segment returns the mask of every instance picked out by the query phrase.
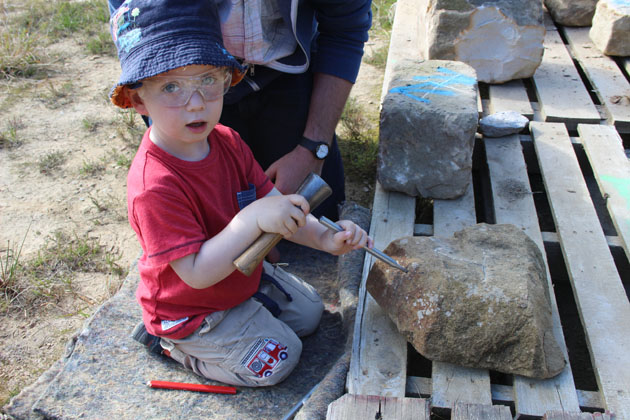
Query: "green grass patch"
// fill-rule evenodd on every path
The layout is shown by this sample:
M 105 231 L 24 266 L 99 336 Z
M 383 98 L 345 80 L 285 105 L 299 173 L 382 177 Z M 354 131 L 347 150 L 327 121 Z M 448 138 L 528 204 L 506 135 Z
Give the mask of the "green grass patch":
M 104 161 L 100 160 L 101 161 L 84 161 L 82 166 L 79 170 L 79 175 L 87 177 L 92 177 L 96 176 L 105 172 L 106 167 Z
M 372 13 L 373 15 L 371 31 L 378 33 L 386 33 L 390 31 L 392 27 L 394 12 L 394 5 L 397 0 L 372 0 Z
M 39 98 L 45 105 L 48 109 L 56 109 L 72 102 L 72 94 L 74 91 L 74 87 L 72 81 L 66 81 L 60 84 L 54 84 L 49 79 L 46 84 L 46 89 L 40 93 Z
M 376 162 L 378 147 L 378 132 L 377 127 L 369 118 L 366 114 L 363 108 L 354 98 L 350 98 L 346 104 L 340 122 L 340 138 L 342 157 L 344 164 L 344 170 L 347 176 L 366 181 L 370 181 L 374 180 L 376 171 Z
M 13 118 L 8 121 L 5 129 L 0 132 L 0 149 L 9 149 L 19 147 L 23 142 L 22 138 L 20 137 L 18 133 L 24 126 L 22 120 L 18 118 Z
M 116 52 L 108 30 L 109 13 L 107 2 L 103 0 L 72 1 L 68 0 L 26 0 L 21 3 L 9 6 L 3 2 L 2 7 L 4 12 L 0 20 L 0 75 L 4 78 L 22 77 L 29 78 L 43 78 L 47 73 L 51 63 L 46 51 L 47 46 L 67 37 L 72 37 L 85 47 L 90 54 L 109 55 L 114 56 Z
M 98 32 L 98 28 L 109 23 L 109 13 L 107 2 L 103 0 L 93 0 L 81 1 L 59 0 L 55 1 L 45 0 L 27 0 L 11 22 L 18 27 L 26 28 L 34 32 L 45 34 L 51 43 L 65 37 L 80 35 L 93 35 Z
M 52 152 L 45 155 L 38 160 L 38 168 L 41 173 L 46 174 L 50 174 L 57 170 L 65 163 L 66 159 L 66 155 L 60 151 Z
M 389 46 L 388 45 L 380 47 L 380 48 L 365 56 L 363 61 L 368 64 L 372 65 L 380 69 L 384 70 L 386 66 L 388 54 L 388 50 Z
M 117 52 L 114 44 L 111 37 L 110 33 L 108 31 L 99 33 L 89 38 L 86 45 L 88 52 L 94 55 L 99 55 L 116 56 Z
M 0 75 L 5 79 L 10 79 L 16 77 L 26 77 L 28 78 L 41 77 L 45 68 L 48 58 L 41 44 L 41 37 L 32 33 L 27 28 L 10 28 L 2 21 L 0 21 Z
M 107 247 L 100 243 L 100 239 L 90 237 L 86 234 L 82 236 L 69 234 L 58 231 L 47 237 L 43 247 L 38 251 L 37 256 L 27 261 L 20 258 L 22 248 L 26 235 L 19 246 L 15 244 L 10 244 L 2 257 L 2 283 L 0 283 L 0 291 L 4 294 L 0 306 L 5 310 L 18 309 L 27 311 L 42 303 L 50 301 L 57 302 L 68 293 L 74 293 L 73 281 L 77 273 L 90 273 L 99 272 L 122 278 L 128 273 L 118 263 L 122 256 L 116 249 Z

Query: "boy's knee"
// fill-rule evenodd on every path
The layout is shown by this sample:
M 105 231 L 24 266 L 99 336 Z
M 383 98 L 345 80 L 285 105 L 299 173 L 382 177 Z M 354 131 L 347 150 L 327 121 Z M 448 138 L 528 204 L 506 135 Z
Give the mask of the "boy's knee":
M 303 323 L 299 331 L 296 331 L 296 334 L 300 337 L 307 336 L 315 332 L 319 325 L 324 310 L 324 306 L 323 301 L 319 300 L 315 302 L 310 302 L 310 304 L 304 306 L 302 310 L 303 316 Z

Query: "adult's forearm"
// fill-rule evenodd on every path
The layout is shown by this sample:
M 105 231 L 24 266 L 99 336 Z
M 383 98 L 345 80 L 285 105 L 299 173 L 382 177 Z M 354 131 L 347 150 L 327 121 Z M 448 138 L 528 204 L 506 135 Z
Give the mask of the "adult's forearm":
M 324 141 L 330 144 L 332 140 L 336 128 L 353 85 L 351 82 L 334 76 L 322 73 L 315 73 L 314 78 L 314 83 L 307 122 L 305 127 L 304 134 L 307 138 L 318 141 Z

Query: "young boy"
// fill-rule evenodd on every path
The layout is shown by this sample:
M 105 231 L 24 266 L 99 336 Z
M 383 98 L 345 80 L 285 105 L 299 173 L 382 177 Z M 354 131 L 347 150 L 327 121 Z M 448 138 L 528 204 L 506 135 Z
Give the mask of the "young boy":
M 253 386 L 273 385 L 284 379 L 296 367 L 302 347 L 299 337 L 312 333 L 318 325 L 323 309 L 321 299 L 313 288 L 296 277 L 267 263 L 261 264 L 249 278 L 234 269 L 233 260 L 263 232 L 277 233 L 294 242 L 339 255 L 372 243 L 366 232 L 350 221 L 339 221 L 346 231 L 333 234 L 310 215 L 308 201 L 299 195 L 283 195 L 277 191 L 254 159 L 250 150 L 233 130 L 219 124 L 223 94 L 245 69 L 223 48 L 215 2 L 194 0 L 126 0 L 111 17 L 112 36 L 118 50 L 122 74 L 111 96 L 112 103 L 123 108 L 133 108 L 152 119 L 152 125 L 145 134 L 128 173 L 128 217 L 144 251 L 138 264 L 141 280 L 136 294 L 143 311 L 143 324 L 133 335 L 204 377 L 234 385 Z

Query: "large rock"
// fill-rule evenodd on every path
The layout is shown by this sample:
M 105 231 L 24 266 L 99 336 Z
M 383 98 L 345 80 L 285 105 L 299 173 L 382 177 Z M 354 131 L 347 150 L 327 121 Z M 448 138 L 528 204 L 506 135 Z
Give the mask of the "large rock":
M 428 59 L 456 60 L 468 63 L 476 70 L 478 81 L 490 83 L 499 83 L 532 76 L 540 64 L 544 50 L 543 43 L 545 33 L 541 0 L 419 0 L 420 19 L 418 35 L 422 56 Z
M 477 97 L 477 85 L 474 69 L 464 63 L 438 60 L 420 61 L 403 59 L 394 65 L 390 85 L 382 104 L 377 172 L 378 179 L 384 189 L 402 192 L 409 195 L 440 199 L 449 199 L 461 196 L 466 190 L 471 176 L 473 144 L 478 122 Z
M 555 22 L 567 26 L 590 26 L 592 22 L 593 17 L 598 0 L 544 0 L 544 3 Z
M 618 56 L 630 56 L 630 0 L 600 0 L 597 5 L 589 36 L 598 49 L 607 55 Z
M 374 265 L 367 280 L 367 289 L 417 351 L 429 359 L 478 368 L 484 368 L 536 378 L 549 378 L 561 372 L 566 364 L 563 354 L 553 335 L 550 303 L 544 261 L 536 244 L 519 229 L 512 225 L 495 225 L 479 224 L 455 233 L 454 238 L 442 239 L 431 237 L 405 237 L 392 242 L 384 251 L 409 269 L 407 275 L 380 262 Z

